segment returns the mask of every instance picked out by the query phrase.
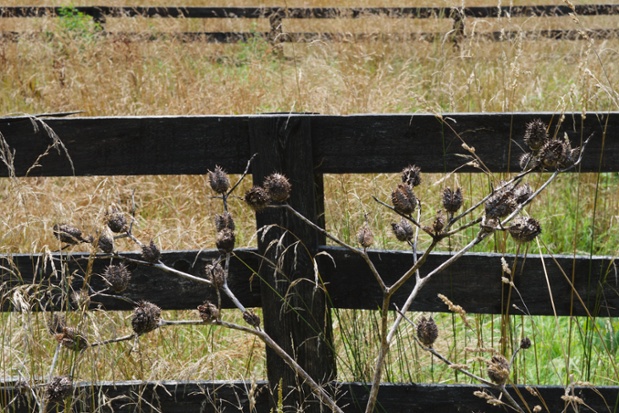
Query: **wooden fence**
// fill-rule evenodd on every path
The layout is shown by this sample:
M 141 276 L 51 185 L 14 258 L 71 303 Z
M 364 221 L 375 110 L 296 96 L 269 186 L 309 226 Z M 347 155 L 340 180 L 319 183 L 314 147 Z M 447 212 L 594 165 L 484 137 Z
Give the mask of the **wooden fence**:
M 576 4 L 573 8 L 566 5 L 548 5 L 481 7 L 375 7 L 353 8 L 323 7 L 319 8 L 277 7 L 120 7 L 103 6 L 55 7 L 8 6 L 0 7 L 0 18 L 56 17 L 76 13 L 91 17 L 106 34 L 117 34 L 147 40 L 169 37 L 172 33 L 117 33 L 104 31 L 109 19 L 144 17 L 199 19 L 240 19 L 268 20 L 269 31 L 251 30 L 243 32 L 230 32 L 218 31 L 210 32 L 192 31 L 173 34 L 180 39 L 223 43 L 243 41 L 256 37 L 264 38 L 273 43 L 343 40 L 349 41 L 375 39 L 410 40 L 431 40 L 448 38 L 457 41 L 470 34 L 492 40 L 506 40 L 523 36 L 530 39 L 548 38 L 552 39 L 617 38 L 619 34 L 616 23 L 606 28 L 583 29 L 579 28 L 558 28 L 527 30 L 513 29 L 488 31 L 466 30 L 475 26 L 474 19 L 486 19 L 530 17 L 543 17 L 551 20 L 573 14 L 580 16 L 607 16 L 619 14 L 619 4 Z M 341 32 L 304 32 L 285 30 L 286 22 L 302 19 L 356 19 L 370 17 L 382 17 L 411 20 L 410 31 L 389 33 L 373 32 L 369 33 Z M 454 21 L 449 30 L 428 32 L 416 30 L 414 20 L 431 19 L 449 19 Z M 3 33 L 3 38 L 18 39 L 23 32 L 12 31 Z
M 29 117 L 0 118 L 0 131 L 14 154 L 14 176 L 24 176 L 37 158 L 40 165 L 29 175 L 50 176 L 201 174 L 219 164 L 230 173 L 242 173 L 252 153 L 258 153 L 251 170 L 255 182 L 260 182 L 274 170 L 289 176 L 294 188 L 290 204 L 324 226 L 323 174 L 393 173 L 414 162 L 425 172 L 445 173 L 462 166 L 462 138 L 493 172 L 519 171 L 520 141 L 527 123 L 539 117 L 561 136 L 565 133 L 576 145 L 593 134 L 578 172 L 619 172 L 619 112 L 605 113 L 568 113 L 560 115 L 548 113 L 453 114 L 438 116 L 427 114 L 333 116 L 306 114 L 234 116 L 43 118 L 60 138 L 72 162 L 63 151 L 48 150 L 53 143 L 42 127 L 35 130 Z M 539 258 L 528 256 L 514 282 L 521 294 L 508 303 L 502 298 L 505 286 L 497 276 L 501 258 L 514 259 L 502 254 L 470 253 L 431 280 L 412 306 L 413 311 L 447 312 L 436 293 L 443 292 L 471 313 L 502 314 L 509 305 L 526 306 L 531 315 L 619 317 L 619 289 L 613 257 L 592 256 L 544 256 L 545 267 Z M 337 382 L 333 354 L 316 341 L 316 331 L 322 332 L 325 342 L 331 336 L 330 323 L 300 322 L 283 309 L 277 294 L 287 291 L 294 279 L 314 276 L 312 262 L 300 260 L 289 281 L 274 280 L 271 271 L 258 270 L 262 277 L 252 277 L 253 271 L 262 267 L 257 255 L 267 255 L 268 238 L 255 249 L 237 250 L 230 269 L 230 287 L 245 306 L 263 308 L 266 331 L 285 348 L 294 350 L 300 361 L 316 377 L 328 378 L 325 386 L 338 387 L 338 402 L 346 412 L 360 412 L 368 397 L 367 384 Z M 159 407 L 163 412 L 248 411 L 267 412 L 272 404 L 268 391 L 250 392 L 251 382 L 184 382 L 156 382 L 76 383 L 85 401 L 79 411 L 93 411 L 102 393 L 109 399 L 122 395 L 112 406 L 119 412 L 140 410 L 130 400 L 140 394 L 143 412 Z M 318 266 L 326 287 L 326 296 L 307 296 L 302 282 L 294 293 L 307 301 L 296 304 L 319 320 L 329 320 L 324 301 L 337 308 L 376 309 L 382 298 L 368 267 L 360 258 L 337 247 L 326 245 L 326 240 L 279 209 L 257 214 L 257 226 L 277 223 L 295 231 L 311 253 L 328 252 L 333 260 L 318 256 Z M 454 411 L 502 411 L 473 395 L 479 385 L 408 384 L 381 385 L 378 412 Z M 146 299 L 165 309 L 192 309 L 215 295 L 212 290 L 148 267 L 135 267 L 126 296 L 134 300 Z M 3 291 L 20 284 L 54 283 L 50 268 L 42 265 L 42 255 L 14 254 L 0 257 Z M 586 402 L 577 411 L 619 412 L 619 387 L 580 387 L 573 393 Z M 197 274 L 204 263 L 219 255 L 218 251 L 165 251 L 161 261 L 177 269 Z M 412 263 L 411 252 L 375 251 L 370 254 L 382 275 L 399 274 Z M 543 412 L 576 411 L 563 400 L 564 386 L 535 387 L 545 402 Z M 267 353 L 267 367 L 270 383 L 296 383 L 279 358 Z M 19 394 L 14 384 L 6 381 L 0 389 L 0 406 Z M 129 310 L 127 302 L 102 298 L 99 303 L 109 310 Z M 90 259 L 86 254 L 70 254 L 69 272 L 81 267 Z M 539 405 L 523 386 L 512 386 L 513 396 Z M 426 265 L 433 268 L 445 260 L 449 253 L 433 253 Z M 393 300 L 400 305 L 415 284 L 412 279 Z M 7 411 L 26 412 L 30 408 L 25 399 L 21 405 L 10 405 Z M 101 272 L 108 260 L 94 260 L 93 272 Z M 48 309 L 58 304 L 55 297 L 49 296 Z M 15 310 L 5 300 L 2 311 Z M 93 288 L 103 288 L 96 279 L 92 279 Z M 0 170 L 0 176 L 9 176 L 8 170 Z M 546 287 L 552 284 L 552 300 Z M 231 303 L 224 300 L 223 306 L 230 309 Z M 268 385 L 260 381 L 258 390 Z

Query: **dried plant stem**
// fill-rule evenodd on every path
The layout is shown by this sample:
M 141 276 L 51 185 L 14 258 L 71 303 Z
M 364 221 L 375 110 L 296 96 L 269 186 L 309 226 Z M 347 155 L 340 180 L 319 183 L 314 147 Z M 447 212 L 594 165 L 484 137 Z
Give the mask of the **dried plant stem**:
M 89 347 L 94 347 L 103 345 L 107 345 L 107 344 L 120 342 L 127 341 L 133 339 L 138 336 L 134 333 L 128 335 L 105 340 L 97 342 L 92 343 Z

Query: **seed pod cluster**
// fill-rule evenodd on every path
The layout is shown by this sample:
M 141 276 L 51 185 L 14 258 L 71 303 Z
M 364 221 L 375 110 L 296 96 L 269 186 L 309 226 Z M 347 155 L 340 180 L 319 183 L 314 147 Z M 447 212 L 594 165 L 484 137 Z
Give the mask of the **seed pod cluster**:
M 418 201 L 413 191 L 413 187 L 406 183 L 400 183 L 395 190 L 391 193 L 392 203 L 396 211 L 404 215 L 409 215 L 413 213 L 417 205 Z
M 421 170 L 418 166 L 414 165 L 410 165 L 402 170 L 401 174 L 402 182 L 407 184 L 411 186 L 411 187 L 415 187 L 421 184 Z
M 414 235 L 414 231 L 411 223 L 407 219 L 403 218 L 397 223 L 395 222 L 391 223 L 392 229 L 394 234 L 398 240 L 404 242 L 411 241 Z
M 70 377 L 66 376 L 57 376 L 52 378 L 51 382 L 47 386 L 45 393 L 48 400 L 53 403 L 59 403 L 71 395 L 73 387 L 73 383 Z
M 260 326 L 260 319 L 258 315 L 256 315 L 253 311 L 248 309 L 243 312 L 243 319 L 250 325 L 257 328 Z
M 253 186 L 250 190 L 246 192 L 245 197 L 245 201 L 251 208 L 257 212 L 264 210 L 269 204 L 271 200 L 266 190 L 259 186 Z
M 131 276 L 131 274 L 127 267 L 123 264 L 119 264 L 117 265 L 111 265 L 107 266 L 103 274 L 104 279 L 106 280 L 111 290 L 115 293 L 120 293 L 126 290 L 128 287 Z
M 213 191 L 219 194 L 225 194 L 230 187 L 230 182 L 229 178 L 227 174 L 220 166 L 216 166 L 214 171 L 209 171 L 208 174 L 209 183 Z
M 463 203 L 463 198 L 462 193 L 459 187 L 454 190 L 450 188 L 445 188 L 443 192 L 442 202 L 443 208 L 448 212 L 446 213 L 452 214 L 458 211 L 461 207 Z
M 91 242 L 91 240 L 83 236 L 82 231 L 78 228 L 72 225 L 68 224 L 55 224 L 52 229 L 54 235 L 60 242 L 71 245 L 75 245 L 81 243 L 87 243 Z
M 357 241 L 364 249 L 368 248 L 372 245 L 374 240 L 374 236 L 367 222 L 362 225 L 362 226 L 357 233 Z
M 501 183 L 500 185 L 500 189 L 494 191 L 494 193 L 485 201 L 485 214 L 488 219 L 495 219 L 505 217 L 515 211 L 518 206 L 523 203 L 526 202 L 533 192 L 531 188 L 528 184 L 522 184 L 514 186 Z
M 161 308 L 152 303 L 145 301 L 140 301 L 134 310 L 131 321 L 133 331 L 138 335 L 142 335 L 152 331 L 159 327 L 161 320 Z
M 509 233 L 516 242 L 523 243 L 529 242 L 536 238 L 541 232 L 541 227 L 539 222 L 533 218 L 529 217 L 523 217 L 521 216 L 514 219 L 508 229 Z
M 432 347 L 432 346 L 438 337 L 438 328 L 435 322 L 431 316 L 428 320 L 422 316 L 417 325 L 417 336 L 420 341 L 424 346 L 428 347 Z
M 142 245 L 142 249 L 141 258 L 145 261 L 152 263 L 157 263 L 161 257 L 161 253 L 159 249 L 152 239 L 149 244 Z
M 99 235 L 95 242 L 98 249 L 107 254 L 113 253 L 114 249 L 114 240 L 113 236 L 111 232 L 108 228 L 104 228 L 102 232 Z
M 119 208 L 115 206 L 111 206 L 108 210 L 106 214 L 106 224 L 109 229 L 114 233 L 123 233 L 128 231 L 128 225 L 127 220 L 125 216 Z
M 487 373 L 489 378 L 495 383 L 499 385 L 504 385 L 509 377 L 510 372 L 509 369 L 510 368 L 508 360 L 504 356 L 500 355 L 495 355 L 488 364 Z
M 291 185 L 288 179 L 283 175 L 278 173 L 274 173 L 265 178 L 264 185 L 263 185 L 271 200 L 278 203 L 286 202 L 290 196 L 291 189 Z
M 216 261 L 210 264 L 206 264 L 204 268 L 206 277 L 212 284 L 216 288 L 221 288 L 224 284 L 226 280 L 225 278 L 226 276 L 224 269 L 219 262 Z
M 525 129 L 524 142 L 530 152 L 525 153 L 520 160 L 520 166 L 524 169 L 554 170 L 567 168 L 576 162 L 580 153 L 580 148 L 572 148 L 568 138 L 560 139 L 557 137 L 549 137 L 547 125 L 541 119 L 535 119 L 527 124 Z
M 200 317 L 205 323 L 210 323 L 218 321 L 220 318 L 220 312 L 216 305 L 210 302 L 205 302 L 205 303 L 197 307 Z

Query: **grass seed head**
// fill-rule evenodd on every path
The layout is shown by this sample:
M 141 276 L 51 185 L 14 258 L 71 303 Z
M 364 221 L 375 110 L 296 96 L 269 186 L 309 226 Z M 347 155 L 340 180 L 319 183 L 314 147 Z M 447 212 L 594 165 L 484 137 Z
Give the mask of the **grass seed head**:
M 406 242 L 412 240 L 414 235 L 414 231 L 412 225 L 409 221 L 404 218 L 402 218 L 399 223 L 391 223 L 392 229 L 394 234 L 398 240 L 402 242 Z
M 133 331 L 138 335 L 142 335 L 152 331 L 159 327 L 161 319 L 161 308 L 152 303 L 145 301 L 140 301 L 134 311 L 131 321 Z
M 406 183 L 401 183 L 392 193 L 392 203 L 396 211 L 400 213 L 405 215 L 409 215 L 413 213 L 415 209 L 417 203 L 417 199 L 414 194 L 412 186 Z
M 463 202 L 463 198 L 462 193 L 460 188 L 459 187 L 454 190 L 450 188 L 445 188 L 443 192 L 442 203 L 445 210 L 449 213 L 455 213 L 462 206 Z
M 291 189 L 291 185 L 289 181 L 285 176 L 278 173 L 274 173 L 265 178 L 264 184 L 264 188 L 273 202 L 281 203 L 287 201 L 290 196 Z
M 158 262 L 161 256 L 161 252 L 152 239 L 149 244 L 144 244 L 142 247 L 142 251 L 141 256 L 143 260 L 150 263 L 154 263 Z
M 72 392 L 73 386 L 72 380 L 67 376 L 57 376 L 52 378 L 51 382 L 47 386 L 46 391 L 46 395 L 47 399 L 51 402 L 62 402 L 66 398 L 70 396 Z
M 540 119 L 535 119 L 528 123 L 525 130 L 524 141 L 527 146 L 531 151 L 535 152 L 539 151 L 542 147 L 549 139 L 547 129 L 547 125 Z
M 269 195 L 265 189 L 259 186 L 253 186 L 245 195 L 245 202 L 253 209 L 257 212 L 261 211 L 266 208 L 271 201 Z
M 435 322 L 431 316 L 428 320 L 423 315 L 417 325 L 417 336 L 423 345 L 427 347 L 431 347 L 438 337 L 438 328 Z
M 103 274 L 104 279 L 106 280 L 109 285 L 111 290 L 116 293 L 120 293 L 126 290 L 128 287 L 131 276 L 131 274 L 127 267 L 123 263 L 118 265 L 111 265 L 107 266 Z
M 210 302 L 205 302 L 205 303 L 197 307 L 200 316 L 202 320 L 206 323 L 210 323 L 218 321 L 220 318 L 220 312 L 216 305 Z
M 514 219 L 508 230 L 510 234 L 515 241 L 519 243 L 524 243 L 529 242 L 536 238 L 541 232 L 541 226 L 538 221 L 533 218 L 529 217 L 522 217 L 522 216 Z
M 227 174 L 220 166 L 216 166 L 214 171 L 209 171 L 208 174 L 209 182 L 211 187 L 216 193 L 221 194 L 225 194 L 230 187 L 230 182 L 229 178 Z
M 403 169 L 401 173 L 402 182 L 407 184 L 413 187 L 420 185 L 421 181 L 421 170 L 418 166 L 414 165 L 410 165 Z

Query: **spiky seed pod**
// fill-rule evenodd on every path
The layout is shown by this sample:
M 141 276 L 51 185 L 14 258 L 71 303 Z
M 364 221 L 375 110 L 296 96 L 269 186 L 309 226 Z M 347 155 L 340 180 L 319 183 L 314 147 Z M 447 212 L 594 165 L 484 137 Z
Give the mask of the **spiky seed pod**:
M 270 202 L 270 198 L 267 192 L 263 188 L 258 186 L 253 186 L 245 195 L 245 202 L 253 209 L 258 212 L 266 208 Z
M 409 221 L 403 218 L 402 218 L 399 223 L 391 223 L 392 229 L 394 234 L 398 240 L 404 242 L 412 240 L 414 233 L 413 227 Z
M 528 152 L 523 154 L 522 155 L 519 160 L 519 164 L 522 170 L 530 170 L 528 169 L 534 170 L 538 168 L 539 164 L 539 158 L 535 155 L 531 153 Z
M 109 229 L 105 228 L 101 233 L 95 241 L 97 248 L 103 252 L 107 254 L 113 253 L 114 249 L 114 239 L 112 234 Z
M 259 327 L 260 325 L 260 320 L 259 316 L 255 314 L 252 310 L 246 310 L 243 314 L 243 319 L 250 325 L 254 327 Z
M 420 185 L 421 181 L 421 170 L 418 166 L 414 165 L 410 165 L 403 169 L 401 173 L 402 182 L 403 182 L 413 187 Z
M 364 223 L 357 233 L 357 240 L 360 245 L 364 248 L 368 248 L 372 245 L 374 240 L 374 236 L 368 224 Z
M 432 231 L 436 234 L 440 234 L 445 226 L 446 222 L 445 221 L 445 217 L 442 211 L 438 211 L 438 212 L 435 219 L 433 223 Z
M 55 237 L 63 243 L 74 245 L 85 242 L 90 242 L 90 240 L 86 239 L 83 235 L 81 230 L 74 226 L 67 224 L 55 224 L 52 229 Z
M 227 174 L 220 166 L 216 166 L 214 171 L 209 171 L 208 173 L 209 183 L 211 187 L 215 192 L 219 194 L 223 194 L 227 192 L 230 187 L 230 182 L 229 178 Z
M 233 231 L 229 229 L 224 229 L 217 233 L 216 242 L 216 246 L 218 250 L 222 253 L 230 253 L 233 251 L 235 244 L 235 235 Z
M 444 208 L 448 213 L 452 214 L 456 212 L 460 209 L 463 203 L 463 198 L 462 193 L 459 187 L 454 190 L 450 188 L 445 188 L 443 192 L 442 203 Z
M 521 217 L 514 219 L 508 230 L 513 239 L 517 242 L 522 243 L 530 242 L 541 233 L 541 227 L 538 221 L 533 218 L 529 217 Z
M 55 339 L 63 346 L 71 350 L 76 351 L 81 351 L 87 348 L 89 345 L 88 341 L 85 336 L 74 328 L 68 327 L 64 327 L 61 333 L 55 335 Z
M 525 143 L 531 151 L 536 152 L 541 149 L 541 147 L 549 140 L 546 124 L 540 119 L 535 119 L 527 124 L 525 130 L 524 141 Z
M 211 282 L 214 287 L 219 288 L 223 286 L 226 280 L 225 278 L 226 276 L 224 269 L 219 262 L 215 262 L 211 264 L 206 264 L 204 268 L 206 278 Z
M 125 233 L 128 229 L 128 224 L 125 215 L 119 210 L 115 207 L 112 207 L 106 215 L 106 223 L 108 228 L 114 233 Z
M 151 263 L 155 263 L 159 261 L 161 254 L 159 249 L 152 239 L 149 244 L 142 245 L 142 252 L 141 256 L 144 261 Z
M 521 349 L 525 349 L 525 350 L 531 347 L 532 344 L 530 339 L 528 337 L 524 337 L 521 341 L 520 346 Z
M 217 232 L 227 229 L 234 231 L 235 229 L 235 223 L 231 214 L 226 210 L 223 214 L 219 214 L 215 215 L 215 226 Z
M 134 332 L 139 335 L 142 335 L 152 331 L 159 327 L 161 319 L 161 309 L 156 305 L 146 301 L 140 301 L 134 311 L 131 321 L 132 327 Z
M 504 188 L 493 193 L 485 202 L 485 213 L 488 218 L 499 218 L 507 216 L 515 210 L 517 206 L 517 204 L 515 200 L 513 191 L 507 188 Z
M 46 391 L 46 395 L 47 399 L 51 402 L 62 402 L 66 398 L 70 396 L 72 392 L 73 386 L 72 380 L 67 376 L 57 376 L 52 378 L 51 382 L 47 386 Z
M 126 290 L 128 287 L 131 276 L 131 273 L 128 269 L 123 263 L 118 265 L 111 265 L 107 266 L 103 274 L 104 279 L 106 280 L 109 285 L 111 290 L 115 293 L 120 293 Z
M 533 194 L 533 190 L 529 184 L 521 184 L 523 185 L 518 185 L 515 187 L 513 192 L 514 198 L 517 204 L 522 204 L 527 201 L 532 194 Z
M 274 173 L 266 177 L 263 185 L 271 200 L 279 203 L 287 201 L 290 196 L 291 189 L 291 185 L 289 181 L 285 176 L 278 173 Z
M 423 345 L 427 347 L 431 347 L 438 337 L 438 328 L 435 322 L 431 316 L 428 320 L 423 315 L 417 325 L 417 336 L 420 341 Z
M 496 355 L 492 357 L 492 358 L 488 366 L 487 372 L 490 379 L 495 383 L 499 385 L 505 384 L 510 375 L 509 368 L 509 362 L 504 356 L 500 355 Z
M 66 320 L 64 316 L 65 315 L 61 315 L 54 313 L 47 323 L 48 330 L 50 334 L 54 335 L 62 333 L 66 325 Z
M 216 305 L 210 302 L 205 302 L 205 303 L 197 307 L 200 316 L 202 320 L 206 323 L 210 323 L 218 321 L 220 318 L 220 312 Z
M 571 149 L 570 145 L 564 141 L 554 139 L 547 142 L 540 150 L 538 156 L 540 164 L 544 169 L 551 170 L 555 170 L 564 167 L 568 165 Z
M 410 215 L 415 210 L 417 202 L 413 189 L 410 185 L 405 183 L 401 183 L 392 193 L 392 203 L 396 211 L 402 214 L 406 215 Z

